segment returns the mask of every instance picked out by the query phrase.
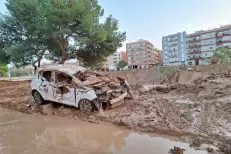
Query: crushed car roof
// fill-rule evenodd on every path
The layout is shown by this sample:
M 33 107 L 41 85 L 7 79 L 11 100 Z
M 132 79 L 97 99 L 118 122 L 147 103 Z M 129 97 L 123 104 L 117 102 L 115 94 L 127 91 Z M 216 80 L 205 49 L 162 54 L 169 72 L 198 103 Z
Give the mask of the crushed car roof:
M 72 75 L 80 71 L 83 72 L 85 72 L 87 69 L 81 66 L 72 65 L 72 66 L 67 65 L 66 67 L 66 65 L 56 64 L 51 65 L 51 64 L 49 65 L 45 65 L 41 66 L 38 70 L 38 72 L 42 70 L 51 70 L 63 72 L 68 74 Z

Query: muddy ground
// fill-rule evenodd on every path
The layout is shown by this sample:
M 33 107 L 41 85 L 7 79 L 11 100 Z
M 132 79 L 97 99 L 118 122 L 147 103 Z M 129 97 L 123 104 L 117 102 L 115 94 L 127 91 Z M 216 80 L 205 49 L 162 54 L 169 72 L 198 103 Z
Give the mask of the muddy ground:
M 56 115 L 85 120 L 96 123 L 100 123 L 100 121 L 106 121 L 118 125 L 124 126 L 131 129 L 144 132 L 152 132 L 178 136 L 184 138 L 185 135 L 190 136 L 191 139 L 199 138 L 205 143 L 209 143 L 221 148 L 222 152 L 231 153 L 230 147 L 231 143 L 229 139 L 231 135 L 231 79 L 227 74 L 219 73 L 221 74 L 211 74 L 191 81 L 186 85 L 175 83 L 168 85 L 171 89 L 167 92 L 158 92 L 154 90 L 144 94 L 140 94 L 138 89 L 141 87 L 133 87 L 135 98 L 132 100 L 126 100 L 125 104 L 117 108 L 106 111 L 102 114 L 96 113 L 90 115 L 83 113 L 76 109 L 71 107 L 48 103 L 42 106 L 35 105 L 31 96 L 30 85 L 30 81 L 0 81 L 0 106 L 6 108 L 15 110 L 30 114 L 39 114 Z M 195 145 L 192 141 L 192 146 L 201 146 L 199 145 Z

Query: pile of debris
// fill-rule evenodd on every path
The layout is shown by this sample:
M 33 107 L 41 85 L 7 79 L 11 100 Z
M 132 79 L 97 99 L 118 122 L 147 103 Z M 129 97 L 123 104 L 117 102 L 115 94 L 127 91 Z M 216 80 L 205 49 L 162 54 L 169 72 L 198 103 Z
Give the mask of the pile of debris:
M 133 94 L 131 88 L 128 83 L 125 79 L 119 77 L 115 78 L 112 77 L 107 74 L 104 74 L 96 72 L 89 70 L 87 70 L 83 72 L 80 71 L 75 73 L 74 76 L 79 79 L 82 83 L 82 86 L 91 88 L 95 90 L 96 94 L 98 97 L 103 106 L 104 109 L 108 108 L 113 108 L 121 104 L 120 100 L 124 101 L 121 98 L 133 99 Z
M 184 154 L 185 149 L 181 149 L 180 147 L 173 146 L 175 147 L 172 149 L 171 148 L 169 153 L 172 154 Z

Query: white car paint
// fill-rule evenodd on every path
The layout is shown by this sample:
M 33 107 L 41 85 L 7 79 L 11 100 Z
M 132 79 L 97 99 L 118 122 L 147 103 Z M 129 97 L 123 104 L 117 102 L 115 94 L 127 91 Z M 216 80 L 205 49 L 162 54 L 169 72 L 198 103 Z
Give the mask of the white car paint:
M 31 88 L 32 92 L 34 90 L 38 91 L 43 98 L 44 100 L 56 102 L 63 104 L 64 104 L 77 107 L 78 109 L 79 102 L 80 100 L 85 99 L 92 101 L 97 98 L 97 96 L 94 90 L 89 88 L 75 88 L 67 86 L 65 86 L 69 91 L 68 93 L 64 94 L 57 93 L 57 88 L 61 86 L 58 82 L 50 82 L 48 81 L 38 73 L 36 73 L 31 82 Z M 65 73 L 73 78 L 77 79 L 74 76 L 65 72 L 61 72 L 64 73 Z M 51 70 L 47 69 L 46 70 L 55 72 L 55 70 Z

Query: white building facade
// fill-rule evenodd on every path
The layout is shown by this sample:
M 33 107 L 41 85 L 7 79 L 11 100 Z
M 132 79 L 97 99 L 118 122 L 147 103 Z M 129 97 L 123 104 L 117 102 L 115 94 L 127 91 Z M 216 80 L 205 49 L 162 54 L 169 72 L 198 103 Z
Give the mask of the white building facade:
M 206 65 L 211 64 L 210 59 L 213 55 L 216 50 L 223 47 L 227 48 L 231 48 L 231 25 L 225 25 L 227 26 L 222 26 L 218 28 L 213 29 L 204 31 L 198 31 L 194 33 L 187 35 L 187 45 L 188 43 L 187 52 L 188 64 L 191 65 Z
M 184 64 L 187 64 L 187 53 L 186 46 L 187 48 L 186 41 L 186 33 L 185 31 L 183 32 L 179 32 L 175 34 L 170 35 L 162 37 L 162 55 L 163 65 L 166 66 L 176 66 Z

